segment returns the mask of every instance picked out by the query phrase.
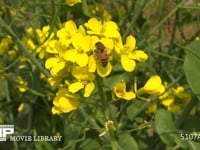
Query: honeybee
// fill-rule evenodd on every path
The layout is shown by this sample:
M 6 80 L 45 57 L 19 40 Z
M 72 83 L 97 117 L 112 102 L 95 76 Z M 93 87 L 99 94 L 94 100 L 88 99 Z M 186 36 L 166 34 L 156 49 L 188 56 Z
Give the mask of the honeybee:
M 108 55 L 104 45 L 100 42 L 98 42 L 95 44 L 96 48 L 97 58 L 101 63 L 103 67 L 106 67 L 108 63 Z

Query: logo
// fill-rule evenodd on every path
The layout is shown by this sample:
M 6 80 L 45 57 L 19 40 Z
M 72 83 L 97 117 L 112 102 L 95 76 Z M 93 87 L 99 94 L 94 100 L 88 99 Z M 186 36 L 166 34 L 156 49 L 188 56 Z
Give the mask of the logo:
M 33 141 L 53 141 L 51 142 L 61 141 L 62 137 L 63 136 L 53 136 L 39 135 L 41 136 L 37 135 L 11 135 L 9 134 L 14 134 L 14 125 L 0 125 L 0 141 L 18 141 L 16 142 L 20 141 L 24 141 L 28 142 Z M 9 137 L 6 135 L 10 135 Z
M 0 125 L 0 141 L 6 141 L 6 136 L 10 134 L 13 134 L 14 132 L 14 125 Z

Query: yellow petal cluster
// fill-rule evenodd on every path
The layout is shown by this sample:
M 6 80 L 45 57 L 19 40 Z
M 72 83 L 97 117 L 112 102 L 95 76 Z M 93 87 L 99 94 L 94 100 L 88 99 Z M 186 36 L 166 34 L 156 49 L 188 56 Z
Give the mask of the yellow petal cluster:
M 143 94 L 158 95 L 162 94 L 165 90 L 165 87 L 162 83 L 160 76 L 156 75 L 151 77 L 150 77 L 143 87 L 138 90 L 136 94 L 139 95 Z
M 164 95 L 159 96 L 159 98 L 161 102 L 169 111 L 174 112 L 178 112 L 182 110 L 188 105 L 191 100 L 191 95 L 185 91 L 184 87 L 183 86 L 179 86 L 175 88 L 170 88 L 168 91 L 163 94 Z M 195 114 L 196 110 L 195 106 L 191 111 L 190 114 Z
M 69 91 L 73 93 L 75 93 L 81 90 L 81 89 L 85 88 L 84 91 L 84 95 L 82 96 L 87 97 L 89 97 L 93 91 L 95 87 L 94 82 L 93 82 L 95 78 L 95 77 L 94 73 L 90 72 L 89 71 L 88 67 L 75 67 L 72 72 L 73 78 L 74 76 L 76 80 L 75 82 L 70 84 L 69 87 Z
M 126 83 L 123 81 L 120 82 L 114 87 L 113 92 L 117 98 L 118 98 L 126 100 L 133 100 L 136 96 L 134 92 L 132 91 L 128 91 L 127 93 L 126 88 Z
M 116 53 L 120 56 L 120 60 L 121 64 L 125 71 L 130 72 L 131 72 L 135 69 L 136 65 L 136 60 L 139 61 L 146 61 L 148 57 L 146 53 L 141 50 L 135 50 L 136 46 L 136 39 L 131 35 L 130 35 L 126 38 L 126 42 L 123 46 L 122 40 L 120 39 L 118 39 L 118 41 L 115 47 L 115 49 Z
M 53 28 L 48 25 L 44 26 L 39 29 L 27 28 L 26 33 L 22 37 L 23 44 L 32 52 L 33 56 L 38 58 L 44 61 L 45 67 L 50 73 L 51 77 L 47 80 L 53 89 L 59 89 L 53 101 L 54 106 L 51 111 L 55 114 L 58 114 L 71 111 L 78 107 L 78 100 L 74 96 L 74 94 L 78 93 L 83 97 L 90 97 L 95 90 L 96 81 L 95 83 L 96 76 L 100 76 L 102 79 L 112 75 L 113 68 L 119 64 L 122 66 L 125 71 L 129 72 L 134 71 L 138 61 L 146 61 L 148 57 L 143 50 L 137 50 L 136 45 L 136 39 L 131 35 L 127 37 L 125 43 L 122 42 L 122 39 L 118 25 L 114 21 L 108 20 L 99 20 L 95 18 L 91 18 L 83 24 L 77 25 L 73 20 L 69 20 L 60 25 L 60 29 Z M 133 91 L 126 91 L 126 83 L 122 81 L 115 86 L 113 92 L 117 98 L 128 100 L 133 100 L 136 96 Z M 14 45 L 10 38 L 2 38 L 0 45 L 0 55 L 4 55 L 6 53 L 14 56 L 15 47 L 11 47 Z M 66 0 L 67 4 L 71 6 L 81 2 L 81 0 Z M 97 42 L 101 43 L 103 48 L 99 49 L 96 44 Z M 25 91 L 26 88 L 20 87 L 21 92 Z M 71 101 L 71 97 L 77 100 Z M 26 60 L 30 61 L 26 57 Z M 46 80 L 43 77 L 42 80 Z M 63 91 L 66 91 L 65 95 Z
M 70 93 L 66 88 L 60 88 L 58 92 L 57 92 L 55 97 L 53 101 L 52 113 L 54 114 L 58 114 L 70 112 L 70 111 L 75 110 L 77 109 L 80 103 L 79 100 L 78 96 L 75 95 Z
M 73 6 L 78 3 L 81 3 L 83 1 L 81 0 L 66 0 L 66 2 L 69 6 Z

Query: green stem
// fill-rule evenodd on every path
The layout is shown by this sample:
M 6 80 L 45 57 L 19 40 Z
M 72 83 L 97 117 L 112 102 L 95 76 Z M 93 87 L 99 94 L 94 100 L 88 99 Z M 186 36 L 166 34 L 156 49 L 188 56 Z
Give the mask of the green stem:
M 115 135 L 111 135 L 111 142 L 112 150 L 118 150 L 117 147 L 118 144 L 114 136 Z M 113 134 L 113 133 L 112 132 L 112 134 Z
M 135 6 L 135 10 L 138 10 L 136 11 L 135 12 L 135 13 L 130 23 L 130 24 L 125 33 L 123 36 L 123 41 L 124 41 L 126 37 L 127 37 L 131 30 L 137 20 L 139 16 L 142 11 L 144 5 L 146 1 L 147 0 L 142 0 L 141 1 L 137 1 L 138 3 L 137 2 Z
M 81 105 L 79 108 L 79 110 L 83 116 L 85 119 L 86 117 L 86 119 L 92 127 L 94 127 L 100 134 L 102 132 L 101 128 L 97 125 L 94 119 L 90 119 L 90 116 L 86 113 L 82 107 Z
M 157 26 L 156 26 L 150 31 L 150 35 L 156 31 L 166 20 L 167 22 L 167 18 L 168 20 L 180 7 L 184 4 L 186 0 L 184 0 L 180 3 L 171 11 L 170 12 L 167 16 L 160 21 Z
M 16 43 L 19 48 L 19 50 L 20 50 L 29 58 L 30 58 L 31 61 L 39 68 L 41 72 L 45 74 L 46 77 L 50 77 L 50 73 L 44 68 L 43 67 L 41 64 L 30 52 L 23 44 L 17 36 L 13 31 L 4 21 L 4 19 L 3 21 L 1 17 L 0 20 L 0 24 L 5 30 L 12 38 L 15 43 Z
M 97 75 L 96 82 L 97 80 L 98 89 L 99 91 L 98 92 L 102 102 L 102 108 L 104 115 L 106 118 L 107 121 L 109 117 L 107 116 L 109 116 L 108 109 L 107 96 L 103 89 L 103 81 L 101 77 Z
M 87 0 L 83 0 L 82 2 L 82 6 L 83 14 L 87 16 L 88 17 L 94 17 L 96 16 L 91 15 L 89 11 L 88 12 L 88 7 Z
M 10 93 L 9 90 L 8 83 L 6 80 L 5 85 L 6 99 L 8 103 L 11 103 Z M 13 143 L 14 150 L 18 150 L 19 149 L 18 146 L 17 142 L 15 140 Z M 9 113 L 10 120 L 11 120 L 13 124 L 14 122 L 14 118 L 12 113 Z

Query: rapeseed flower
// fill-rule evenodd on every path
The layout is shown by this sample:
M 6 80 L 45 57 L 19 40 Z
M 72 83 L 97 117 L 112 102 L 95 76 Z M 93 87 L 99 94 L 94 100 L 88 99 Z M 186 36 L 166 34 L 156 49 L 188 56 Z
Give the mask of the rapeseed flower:
M 7 51 L 9 51 L 13 43 L 12 39 L 9 37 L 5 37 L 7 38 L 2 38 L 0 44 L 0 55 L 5 55 L 3 54 L 7 53 Z
M 95 77 L 95 75 L 93 73 L 89 72 L 88 67 L 78 67 L 77 65 L 77 67 L 73 69 L 72 73 L 73 77 L 75 77 L 77 81 L 76 81 L 73 83 L 69 85 L 69 91 L 73 93 L 75 93 L 84 88 L 84 97 L 89 97 L 93 91 L 95 87 L 94 81 Z
M 92 15 L 96 16 L 100 16 L 104 19 L 102 20 L 108 21 L 112 19 L 112 16 L 108 10 L 107 10 L 99 4 L 96 4 L 92 5 L 88 5 L 88 10 Z
M 26 92 L 26 88 L 28 84 L 28 82 L 24 80 L 21 76 L 17 76 L 16 82 L 18 83 L 17 87 L 19 91 L 19 92 L 23 93 Z
M 84 36 L 82 35 L 84 34 L 78 33 L 72 37 L 72 44 L 74 48 L 72 48 L 66 51 L 64 57 L 65 60 L 68 61 L 75 62 L 80 66 L 82 67 L 87 65 L 88 63 L 88 56 L 87 52 L 89 52 L 91 48 L 91 40 L 90 36 Z
M 115 52 L 120 56 L 120 60 L 121 64 L 125 71 L 130 72 L 131 72 L 135 69 L 136 65 L 136 60 L 139 61 L 146 61 L 148 57 L 146 53 L 145 53 L 141 50 L 135 50 L 136 46 L 136 42 L 135 38 L 131 35 L 129 35 L 126 39 L 126 43 L 123 45 L 121 38 L 118 38 L 116 41 Z
M 85 22 L 85 25 L 87 29 L 87 33 L 90 35 L 96 35 L 100 37 L 115 38 L 119 38 L 120 36 L 119 29 L 116 23 L 112 21 L 104 21 L 106 22 L 99 21 L 95 18 L 91 18 L 91 20 L 90 18 L 86 24 Z
M 48 58 L 45 63 L 45 68 L 49 69 L 52 76 L 57 76 L 61 70 L 62 71 L 66 66 L 66 61 L 63 59 L 59 57 L 50 57 L 52 58 Z
M 74 21 L 71 20 L 67 21 L 64 25 L 64 27 L 57 31 L 57 35 L 59 43 L 67 48 L 71 43 L 72 42 L 72 38 L 78 31 L 76 24 L 75 25 Z
M 165 88 L 163 84 L 162 83 L 161 78 L 157 75 L 153 75 L 155 76 L 150 77 L 143 87 L 138 90 L 137 91 L 136 93 L 138 96 L 143 94 L 158 95 L 162 94 L 165 90 Z
M 126 83 L 123 81 L 120 82 L 114 87 L 113 92 L 116 97 L 121 99 L 128 100 L 133 100 L 136 96 L 134 92 L 132 91 L 127 92 L 126 89 Z
M 184 109 L 188 104 L 191 100 L 191 95 L 189 93 L 185 92 L 184 88 L 183 86 L 179 86 L 176 88 L 170 88 L 167 92 L 166 91 L 163 95 L 159 96 L 159 98 L 163 106 L 164 106 L 171 112 L 178 112 Z M 196 110 L 195 107 L 191 110 L 190 115 L 191 113 L 191 115 L 195 113 Z
M 53 100 L 53 104 L 54 106 L 52 108 L 52 112 L 53 114 L 57 114 L 66 113 L 77 109 L 80 103 L 79 101 L 79 97 L 76 95 L 71 93 L 65 88 L 60 88 L 58 92 L 56 94 L 55 98 Z
M 145 112 L 146 114 L 150 115 L 154 114 L 157 110 L 158 108 L 157 101 L 154 101 L 153 103 L 148 106 Z

